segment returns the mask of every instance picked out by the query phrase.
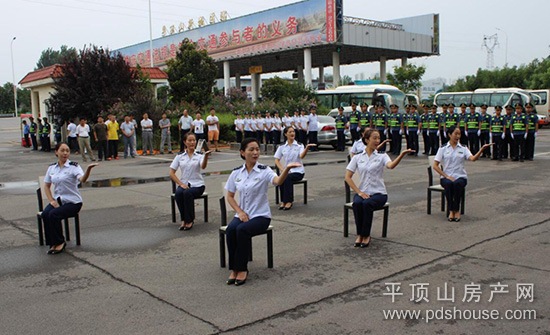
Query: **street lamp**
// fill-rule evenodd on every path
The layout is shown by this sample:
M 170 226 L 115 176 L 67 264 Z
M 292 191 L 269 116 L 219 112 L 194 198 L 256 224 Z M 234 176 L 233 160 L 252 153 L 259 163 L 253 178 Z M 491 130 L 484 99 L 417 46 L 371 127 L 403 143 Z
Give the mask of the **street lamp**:
M 151 0 L 149 0 L 149 29 L 150 37 L 149 41 L 150 55 L 150 67 L 154 67 L 153 51 L 152 32 L 152 21 L 151 4 Z
M 508 47 L 508 37 L 507 33 L 503 30 L 497 27 L 495 29 L 504 33 L 505 35 L 506 40 L 505 41 L 505 67 L 507 67 L 508 63 L 507 59 Z
M 17 108 L 17 87 L 15 81 L 14 65 L 13 50 L 13 43 L 16 39 L 16 37 L 13 37 L 10 47 L 11 56 L 12 70 L 13 89 L 14 91 L 14 109 L 15 113 L 14 116 L 17 116 L 18 109 Z

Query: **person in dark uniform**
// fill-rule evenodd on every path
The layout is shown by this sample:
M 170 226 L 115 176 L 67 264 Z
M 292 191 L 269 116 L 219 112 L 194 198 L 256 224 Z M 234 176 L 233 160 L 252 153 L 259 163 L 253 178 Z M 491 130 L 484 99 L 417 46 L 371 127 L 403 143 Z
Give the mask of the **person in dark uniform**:
M 351 106 L 352 109 L 349 115 L 349 126 L 350 132 L 352 139 L 353 142 L 359 139 L 361 134 L 358 130 L 360 119 L 360 113 L 357 109 L 357 103 L 354 101 L 352 101 Z
M 489 127 L 491 119 L 491 116 L 487 112 L 488 105 L 483 103 L 480 107 L 481 114 L 480 115 L 480 132 L 479 141 L 481 146 L 490 143 Z M 482 157 L 491 158 L 491 153 L 489 149 L 483 152 Z
M 387 137 L 388 132 L 387 128 L 388 126 L 387 117 L 384 106 L 379 103 L 375 107 L 376 113 L 374 114 L 372 119 L 373 125 L 380 135 L 380 142 L 382 147 L 378 149 L 379 152 L 384 153 L 386 152 L 386 144 L 385 144 Z
M 46 244 L 50 246 L 48 254 L 58 254 L 64 251 L 66 245 L 62 229 L 62 220 L 72 217 L 78 213 L 82 206 L 82 198 L 78 189 L 79 183 L 85 183 L 90 175 L 92 168 L 98 165 L 97 163 L 89 164 L 84 174 L 81 167 L 75 162 L 69 161 L 70 151 L 68 144 L 61 142 L 55 146 L 54 150 L 58 160 L 56 163 L 50 165 L 44 179 L 45 193 L 49 203 L 41 214 L 44 224 Z M 53 194 L 51 188 L 52 184 L 54 187 Z
M 43 117 L 43 123 L 42 133 L 43 139 L 42 146 L 42 150 L 46 152 L 51 152 L 51 142 L 50 138 L 51 130 L 51 125 L 48 121 L 48 117 Z
M 183 135 L 183 141 L 185 149 L 177 154 L 170 166 L 169 176 L 174 183 L 178 186 L 175 193 L 175 200 L 181 215 L 181 224 L 178 230 L 189 230 L 193 227 L 195 216 L 194 201 L 204 193 L 205 185 L 201 170 L 206 169 L 211 151 L 207 151 L 203 154 L 196 151 L 197 138 L 194 133 L 189 132 Z M 179 179 L 176 175 L 178 168 L 181 172 Z
M 440 116 L 437 112 L 437 105 L 433 104 L 435 105 L 430 106 L 431 112 L 428 116 L 428 133 L 430 146 L 430 150 L 429 154 L 434 156 L 439 148 L 439 141 L 440 131 L 441 125 Z
M 379 153 L 377 149 L 380 143 L 380 135 L 378 131 L 373 129 L 368 129 L 364 132 L 363 141 L 366 146 L 365 150 L 361 153 L 354 156 L 346 168 L 345 181 L 356 194 L 353 199 L 353 209 L 357 232 L 357 236 L 353 247 L 367 248 L 370 244 L 371 240 L 370 236 L 374 209 L 375 210 L 382 208 L 386 203 L 388 198 L 386 188 L 383 179 L 383 174 L 384 168 L 393 169 L 397 166 L 405 155 L 413 151 L 410 149 L 404 150 L 392 161 L 388 155 Z M 356 172 L 360 177 L 359 185 L 356 185 L 352 178 Z
M 525 156 L 525 141 L 528 135 L 528 120 L 527 116 L 523 112 L 523 106 L 519 103 L 515 105 L 516 114 L 512 116 L 510 123 L 510 127 L 512 135 L 513 143 L 513 149 L 511 155 L 513 161 L 517 161 L 524 162 Z
M 32 116 L 28 118 L 30 122 L 29 127 L 30 135 L 33 149 L 31 150 L 36 151 L 38 150 L 37 136 L 36 138 L 37 130 L 37 125 L 34 121 L 34 119 Z
M 338 114 L 335 118 L 336 129 L 337 133 L 337 146 L 336 151 L 344 151 L 345 149 L 345 133 L 346 125 L 348 121 L 347 117 L 343 114 L 344 109 L 341 105 L 338 108 Z
M 495 108 L 495 115 L 491 117 L 490 124 L 490 138 L 493 144 L 493 153 L 492 160 L 497 160 L 502 161 L 503 157 L 503 149 L 505 137 L 504 129 L 506 125 L 506 120 L 501 114 L 502 110 L 502 106 L 498 105 Z
M 398 105 L 394 104 L 390 104 L 390 114 L 388 117 L 388 121 L 389 131 L 391 135 L 390 152 L 394 155 L 399 155 L 401 151 L 402 143 L 402 136 L 404 132 L 403 123 L 403 119 L 402 115 L 398 111 Z
M 506 114 L 504 115 L 505 125 L 504 129 L 505 137 L 502 146 L 502 158 L 507 160 L 509 152 L 512 159 L 513 142 L 511 130 L 511 121 L 513 114 L 513 107 L 510 105 L 506 105 L 505 108 Z
M 467 175 L 464 166 L 464 160 L 474 161 L 478 160 L 483 151 L 492 144 L 485 144 L 474 156 L 466 146 L 462 146 L 459 142 L 461 131 L 453 126 L 447 129 L 447 133 L 449 140 L 447 144 L 439 149 L 434 159 L 433 168 L 437 173 L 441 175 L 440 184 L 445 190 L 445 194 L 449 208 L 449 214 L 448 221 L 453 222 L 457 222 L 461 220 L 459 207 L 462 199 L 463 190 L 467 184 Z
M 364 102 L 360 104 L 361 111 L 359 119 L 359 128 L 358 132 L 361 134 L 363 133 L 365 129 L 370 128 L 372 124 L 372 116 L 368 111 L 368 105 Z
M 230 274 L 226 284 L 239 286 L 245 284 L 248 277 L 248 270 L 247 265 L 251 249 L 252 237 L 264 233 L 267 229 L 271 221 L 271 214 L 268 197 L 268 185 L 282 185 L 291 169 L 299 167 L 299 163 L 291 163 L 284 168 L 279 176 L 268 166 L 257 163 L 260 155 L 260 147 L 257 139 L 248 138 L 241 141 L 240 156 L 246 161 L 243 165 L 234 169 L 229 177 L 225 187 L 227 191 L 227 201 L 236 213 L 233 219 L 226 228 L 227 247 L 229 256 L 229 266 Z M 239 195 L 239 202 L 234 198 L 237 191 Z
M 416 106 L 412 105 L 409 105 L 409 114 L 406 122 L 406 132 L 408 140 L 408 145 L 407 149 L 414 150 L 409 154 L 418 156 L 419 146 L 419 135 L 421 132 L 420 117 L 416 110 Z
M 429 155 L 430 153 L 430 140 L 428 132 L 429 122 L 429 111 L 427 107 L 423 107 L 423 112 L 420 116 L 420 121 L 422 132 L 424 146 L 424 150 L 423 154 L 425 155 Z
M 460 112 L 458 115 L 458 120 L 459 128 L 461 132 L 460 141 L 461 145 L 466 146 L 468 146 L 468 137 L 466 131 L 466 125 L 467 115 L 466 110 L 467 106 L 465 103 L 461 103 L 460 106 Z
M 449 116 L 448 107 L 448 103 L 447 105 L 446 103 L 441 105 L 442 111 L 440 115 L 440 131 L 439 140 L 442 147 L 447 141 L 447 140 L 445 132 L 445 124 L 446 120 Z
M 61 131 L 62 125 L 62 121 L 58 120 L 56 123 L 55 121 L 54 128 L 55 143 L 57 146 L 57 144 L 62 142 L 62 135 Z
M 38 131 L 37 132 L 37 137 L 40 143 L 41 148 L 40 151 L 44 151 L 43 133 L 43 127 L 42 120 L 41 118 L 37 118 Z
M 481 122 L 481 118 L 479 113 L 477 113 L 475 104 L 471 103 L 469 107 L 470 111 L 466 116 L 465 121 L 465 129 L 468 140 L 469 147 L 471 152 L 477 152 L 479 149 L 479 138 L 481 131 L 480 132 Z
M 451 103 L 451 104 L 446 105 L 448 106 L 448 112 L 444 119 L 443 124 L 442 146 L 446 144 L 449 140 L 447 136 L 447 132 L 446 129 L 451 127 L 452 126 L 458 126 L 459 119 L 459 115 L 455 113 L 454 109 L 455 105 Z
M 525 142 L 525 153 L 526 151 L 525 159 L 531 161 L 534 159 L 535 139 L 537 135 L 538 131 L 538 117 L 534 109 L 533 104 L 529 102 L 525 104 L 525 108 L 528 120 L 528 133 L 527 138 Z

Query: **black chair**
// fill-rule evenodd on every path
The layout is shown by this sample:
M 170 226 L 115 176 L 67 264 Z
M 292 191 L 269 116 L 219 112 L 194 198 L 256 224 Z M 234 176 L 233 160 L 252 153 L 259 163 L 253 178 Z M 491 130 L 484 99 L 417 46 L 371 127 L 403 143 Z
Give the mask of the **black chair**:
M 176 205 L 175 196 L 176 188 L 176 184 L 175 182 L 171 180 L 172 187 L 171 202 L 171 208 L 172 222 L 176 222 Z M 208 193 L 204 192 L 201 196 L 196 199 L 203 199 L 204 205 L 204 222 L 208 222 Z
M 348 184 L 344 181 L 345 187 L 345 200 L 346 202 L 344 206 L 344 212 L 343 233 L 344 237 L 348 237 L 349 233 L 349 210 L 353 211 L 353 203 L 351 199 L 351 190 Z M 384 211 L 382 237 L 387 237 L 387 229 L 388 225 L 389 211 L 390 203 L 386 202 L 382 208 L 376 210 L 374 211 L 382 210 Z
M 226 208 L 225 197 L 221 197 L 219 200 L 220 204 L 221 218 L 221 225 L 219 229 L 219 236 L 220 258 L 220 265 L 223 269 L 226 265 L 225 248 L 225 239 L 227 224 L 227 212 Z M 266 234 L 267 238 L 267 252 L 268 268 L 273 268 L 273 228 L 270 224 L 268 229 L 260 235 Z M 249 261 L 253 261 L 252 246 L 251 244 L 250 254 L 249 257 Z
M 44 232 L 43 221 L 41 215 L 44 209 L 43 202 L 42 191 L 40 187 L 36 191 L 38 204 L 37 221 L 38 230 L 39 238 L 39 245 L 44 246 Z M 77 213 L 76 215 L 70 218 L 74 218 L 75 229 L 76 245 L 81 245 L 80 234 L 80 227 L 79 214 Z M 70 241 L 69 218 L 67 218 L 63 220 L 64 224 L 65 237 L 66 241 Z
M 293 185 L 303 184 L 303 192 L 304 196 L 303 203 L 307 205 L 308 191 L 308 180 L 305 178 L 301 179 L 303 180 L 293 182 Z M 275 186 L 275 194 L 276 204 L 280 204 L 280 186 Z M 280 175 L 280 171 L 276 166 L 276 171 L 277 175 Z
M 433 185 L 433 170 L 432 166 L 427 166 L 428 176 L 427 200 L 427 214 L 431 215 L 432 192 L 437 192 L 441 193 L 441 211 L 444 212 L 445 210 L 445 206 L 446 202 L 445 197 L 445 192 L 444 188 L 440 185 Z M 461 214 L 464 214 L 465 204 L 465 190 L 463 191 L 460 209 Z M 449 215 L 449 210 L 447 205 L 446 217 L 450 216 Z

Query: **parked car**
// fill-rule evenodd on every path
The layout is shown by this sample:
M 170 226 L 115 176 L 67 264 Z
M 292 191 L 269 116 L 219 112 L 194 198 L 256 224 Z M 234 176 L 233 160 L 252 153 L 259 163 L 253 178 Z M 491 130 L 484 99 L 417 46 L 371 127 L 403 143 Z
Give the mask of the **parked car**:
M 318 141 L 319 145 L 330 145 L 334 148 L 338 147 L 337 146 L 337 136 L 335 119 L 333 117 L 325 115 L 318 115 Z M 346 128 L 345 133 L 346 144 L 351 141 L 351 136 L 350 132 Z

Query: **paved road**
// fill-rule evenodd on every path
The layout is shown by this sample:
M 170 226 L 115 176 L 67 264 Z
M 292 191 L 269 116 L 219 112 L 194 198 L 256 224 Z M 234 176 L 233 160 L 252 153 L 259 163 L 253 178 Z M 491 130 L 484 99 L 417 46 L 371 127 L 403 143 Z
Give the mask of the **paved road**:
M 69 242 L 67 252 L 58 256 L 46 256 L 47 248 L 38 246 L 36 227 L 36 180 L 56 158 L 51 154 L 31 152 L 19 146 L 19 129 L 17 119 L 0 119 L 0 328 L 2 334 L 319 334 L 549 334 L 550 300 L 550 262 L 550 222 L 548 170 L 550 166 L 550 130 L 544 129 L 539 132 L 535 162 L 518 163 L 483 160 L 467 165 L 469 180 L 465 215 L 460 223 L 448 223 L 439 209 L 439 198 L 435 197 L 433 215 L 426 215 L 426 157 L 406 158 L 397 169 L 386 171 L 385 178 L 391 204 L 388 238 L 381 238 L 381 214 L 376 214 L 371 247 L 361 250 L 352 248 L 353 238 L 342 237 L 344 155 L 328 150 L 308 154 L 306 172 L 309 183 L 308 205 L 302 205 L 302 188 L 296 188 L 297 202 L 291 212 L 275 211 L 274 192 L 270 190 L 273 211 L 275 268 L 267 269 L 265 237 L 254 237 L 254 260 L 250 265 L 250 279 L 244 287 L 229 287 L 224 284 L 229 271 L 219 267 L 218 238 L 217 229 L 220 224 L 218 200 L 227 171 L 243 163 L 234 150 L 213 154 L 207 170 L 206 184 L 210 199 L 210 221 L 202 222 L 203 205 L 197 201 L 197 221 L 192 231 L 180 232 L 170 218 L 170 182 L 162 181 L 116 186 L 120 179 L 149 181 L 167 176 L 171 156 L 142 157 L 101 163 L 90 178 L 93 184 L 110 184 L 114 187 L 83 187 L 84 208 L 81 213 L 82 247 Z M 387 320 L 383 314 L 388 311 L 422 313 L 403 320 Z M 527 318 L 528 311 L 536 312 L 536 320 L 504 320 L 507 312 L 518 318 Z M 261 161 L 272 164 L 272 158 L 266 155 Z M 534 299 L 530 301 L 530 289 L 534 290 Z

